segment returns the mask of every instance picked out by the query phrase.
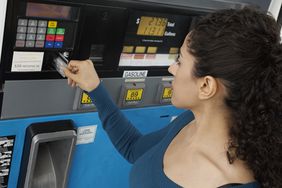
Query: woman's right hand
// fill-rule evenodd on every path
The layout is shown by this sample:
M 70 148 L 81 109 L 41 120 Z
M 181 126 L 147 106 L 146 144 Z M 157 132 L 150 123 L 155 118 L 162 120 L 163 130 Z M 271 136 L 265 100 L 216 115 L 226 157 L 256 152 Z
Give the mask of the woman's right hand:
M 66 76 L 68 79 L 68 84 L 72 86 L 72 87 L 77 86 L 79 86 L 81 89 L 86 91 L 89 92 L 95 89 L 99 85 L 100 81 L 100 80 L 95 69 L 93 64 L 91 60 L 77 61 L 79 60 L 71 60 L 68 65 L 67 68 L 64 68 L 64 72 Z

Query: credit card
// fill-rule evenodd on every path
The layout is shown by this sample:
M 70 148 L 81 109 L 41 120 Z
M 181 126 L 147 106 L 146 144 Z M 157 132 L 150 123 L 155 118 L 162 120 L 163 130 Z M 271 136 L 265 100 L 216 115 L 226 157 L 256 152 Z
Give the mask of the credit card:
M 63 69 L 67 67 L 68 61 L 61 53 L 57 53 L 59 54 L 54 58 L 54 64 L 53 64 L 55 68 L 62 77 L 66 77 L 64 73 Z

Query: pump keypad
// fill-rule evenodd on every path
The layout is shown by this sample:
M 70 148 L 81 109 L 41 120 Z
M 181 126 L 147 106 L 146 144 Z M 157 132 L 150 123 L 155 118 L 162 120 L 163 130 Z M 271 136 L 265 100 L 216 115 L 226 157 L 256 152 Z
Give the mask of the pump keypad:
M 48 20 L 27 19 L 19 18 L 18 21 L 17 31 L 16 38 L 15 47 L 39 48 L 44 48 L 48 49 L 53 48 L 57 49 L 59 48 L 63 48 L 64 44 L 65 36 L 65 31 L 66 29 L 62 27 L 58 27 L 59 24 L 58 21 Z

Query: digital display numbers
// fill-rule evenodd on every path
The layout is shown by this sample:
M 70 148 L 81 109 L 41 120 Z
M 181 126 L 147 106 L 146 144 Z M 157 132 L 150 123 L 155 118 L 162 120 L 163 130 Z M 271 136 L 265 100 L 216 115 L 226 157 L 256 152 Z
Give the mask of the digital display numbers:
M 172 88 L 171 87 L 167 88 L 167 87 L 163 89 L 163 93 L 162 98 L 164 99 L 168 99 L 172 97 Z
M 141 18 L 137 32 L 137 35 L 152 36 L 164 36 L 165 31 L 168 20 L 167 18 L 153 17 L 142 16 Z
M 81 104 L 92 104 L 92 100 L 91 99 L 87 94 L 83 92 L 82 95 L 81 100 Z
M 26 16 L 37 17 L 53 18 L 64 19 L 73 20 L 77 19 L 78 11 L 78 9 L 74 7 L 66 6 L 62 5 L 48 4 L 38 3 L 28 2 L 27 5 L 26 12 Z
M 143 92 L 143 89 L 128 89 L 127 91 L 125 100 L 128 101 L 141 101 Z

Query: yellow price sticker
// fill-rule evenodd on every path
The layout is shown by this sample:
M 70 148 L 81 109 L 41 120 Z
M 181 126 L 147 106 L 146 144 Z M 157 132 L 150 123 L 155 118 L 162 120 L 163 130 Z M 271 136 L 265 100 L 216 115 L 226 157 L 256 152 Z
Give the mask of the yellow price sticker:
M 128 101 L 140 101 L 142 99 L 143 89 L 131 89 L 127 90 L 127 92 L 125 100 Z
M 81 104 L 92 104 L 92 100 L 91 99 L 87 94 L 83 92 L 82 95 L 81 100 Z
M 172 88 L 164 88 L 162 97 L 163 99 L 167 99 L 172 97 Z

